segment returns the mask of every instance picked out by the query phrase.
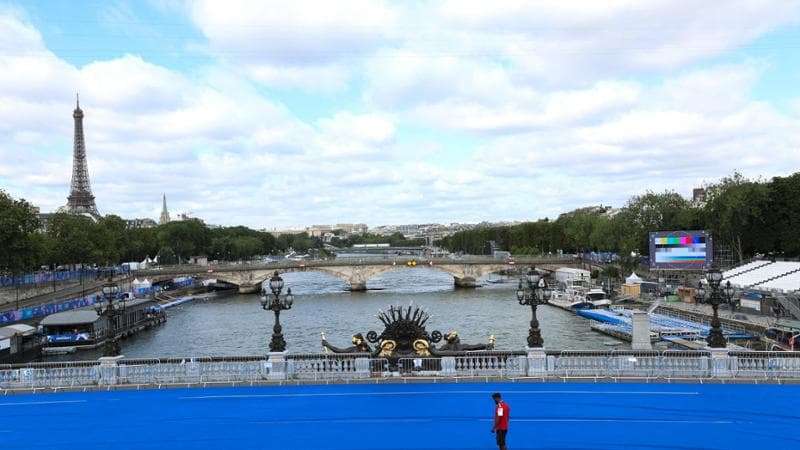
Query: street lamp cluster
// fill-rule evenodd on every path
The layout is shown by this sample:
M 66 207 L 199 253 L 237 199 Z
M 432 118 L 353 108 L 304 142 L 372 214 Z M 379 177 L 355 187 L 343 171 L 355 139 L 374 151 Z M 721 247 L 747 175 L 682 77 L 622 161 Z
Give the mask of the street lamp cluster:
M 104 347 L 104 356 L 110 357 L 119 355 L 121 350 L 117 336 L 117 317 L 121 315 L 124 311 L 125 306 L 124 302 L 118 301 L 114 301 L 120 291 L 119 287 L 116 283 L 109 282 L 102 287 L 103 300 L 95 303 L 94 308 L 98 316 L 106 317 L 107 329 Z
M 710 348 L 726 348 L 727 342 L 722 332 L 721 323 L 719 319 L 718 308 L 720 304 L 725 303 L 731 304 L 734 294 L 734 289 L 728 280 L 724 286 L 720 286 L 724 275 L 716 268 L 712 268 L 706 274 L 706 280 L 710 289 L 708 300 L 712 307 L 713 313 L 710 332 L 706 340 Z M 706 298 L 707 293 L 701 280 L 698 287 L 697 292 L 698 299 L 702 300 Z
M 529 333 L 527 339 L 528 347 L 533 348 L 543 348 L 543 340 L 536 313 L 538 305 L 546 304 L 552 296 L 552 290 L 548 287 L 544 278 L 536 271 L 535 267 L 531 267 L 525 277 L 524 282 L 520 280 L 516 294 L 519 304 L 525 306 L 531 306 L 531 311 L 532 317 L 530 324 Z
M 275 319 L 273 328 L 273 332 L 269 346 L 270 352 L 282 352 L 286 351 L 286 344 L 282 332 L 282 327 L 280 323 L 280 311 L 292 309 L 294 298 L 290 288 L 288 288 L 286 294 L 282 296 L 281 293 L 285 283 L 276 270 L 272 277 L 268 280 L 262 283 L 262 291 L 261 302 L 262 308 L 266 311 L 273 311 Z M 268 287 L 270 292 L 266 291 Z

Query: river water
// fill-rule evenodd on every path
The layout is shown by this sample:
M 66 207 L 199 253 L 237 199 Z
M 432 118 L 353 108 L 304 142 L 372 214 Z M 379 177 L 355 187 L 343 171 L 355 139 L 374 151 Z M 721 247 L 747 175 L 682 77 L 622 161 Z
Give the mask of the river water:
M 524 350 L 530 318 L 530 308 L 518 304 L 515 297 L 516 281 L 497 284 L 488 284 L 476 289 L 454 289 L 451 275 L 434 270 L 410 269 L 387 272 L 370 280 L 367 292 L 346 292 L 346 284 L 337 278 L 317 272 L 284 273 L 285 287 L 291 287 L 296 299 L 292 309 L 281 314 L 284 335 L 289 352 L 321 352 L 320 332 L 324 331 L 329 342 L 340 347 L 349 346 L 351 334 L 373 330 L 379 333 L 383 330 L 382 324 L 375 316 L 379 309 L 413 304 L 421 307 L 432 316 L 426 325 L 429 332 L 457 330 L 463 343 L 485 343 L 490 335 L 496 335 L 496 349 Z M 272 329 L 273 313 L 262 310 L 258 295 L 244 295 L 232 294 L 186 303 L 168 310 L 168 319 L 165 324 L 122 341 L 122 352 L 127 357 L 177 357 L 254 355 L 265 354 Z M 556 350 L 628 348 L 628 344 L 592 331 L 587 320 L 552 306 L 540 306 L 538 313 L 546 348 Z M 61 356 L 57 359 L 91 359 L 99 356 L 100 351 L 83 351 L 76 354 Z

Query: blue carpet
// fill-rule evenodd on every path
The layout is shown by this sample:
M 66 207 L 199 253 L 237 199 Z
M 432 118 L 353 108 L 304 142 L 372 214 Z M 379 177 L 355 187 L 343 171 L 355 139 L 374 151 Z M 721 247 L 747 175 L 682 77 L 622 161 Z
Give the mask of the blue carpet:
M 0 441 L 6 449 L 239 449 L 494 449 L 494 437 L 490 432 L 493 405 L 489 394 L 500 390 L 511 407 L 511 428 L 508 435 L 509 449 L 800 449 L 800 419 L 796 410 L 800 404 L 800 386 L 757 385 L 524 383 L 448 384 L 388 384 L 279 387 L 186 389 L 21 395 L 0 397 Z

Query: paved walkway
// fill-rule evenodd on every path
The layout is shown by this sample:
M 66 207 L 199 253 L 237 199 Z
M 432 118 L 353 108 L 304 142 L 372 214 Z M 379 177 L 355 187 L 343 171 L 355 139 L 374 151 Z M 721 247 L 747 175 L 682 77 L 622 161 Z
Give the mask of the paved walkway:
M 24 308 L 74 298 L 83 294 L 88 295 L 99 291 L 103 284 L 109 281 L 104 278 L 99 279 L 85 280 L 83 284 L 79 283 L 71 284 L 67 285 L 53 292 L 49 292 L 39 295 L 19 300 L 19 307 Z M 4 311 L 11 309 L 15 309 L 16 305 L 15 299 L 12 299 L 0 304 L 0 310 Z M 114 277 L 114 281 L 121 284 L 126 282 L 130 277 L 126 275 Z
M 509 449 L 781 449 L 800 448 L 800 419 L 795 412 L 800 396 L 800 386 L 699 384 L 466 383 L 417 383 L 276 387 L 188 389 L 19 395 L 0 397 L 0 436 L 5 448 L 46 449 L 316 449 L 322 450 L 409 449 L 496 449 L 490 429 L 493 406 L 489 393 L 500 390 L 511 406 L 511 429 L 508 436 Z
M 719 314 L 722 319 L 736 320 L 732 318 L 733 314 L 747 316 L 747 321 L 741 321 L 745 323 L 755 324 L 767 327 L 774 325 L 775 321 L 775 317 L 745 312 L 738 310 L 734 313 L 726 308 L 720 307 Z M 714 314 L 711 305 L 705 304 L 694 304 L 679 302 L 670 302 L 668 303 L 662 303 L 663 306 L 706 315 L 710 317 Z

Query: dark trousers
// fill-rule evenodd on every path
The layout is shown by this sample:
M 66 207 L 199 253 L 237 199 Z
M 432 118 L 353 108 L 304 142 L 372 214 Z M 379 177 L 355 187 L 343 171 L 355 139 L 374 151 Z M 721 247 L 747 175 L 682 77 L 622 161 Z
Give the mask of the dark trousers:
M 495 435 L 496 433 L 496 442 L 498 446 L 499 450 L 506 450 L 506 437 L 508 430 L 496 430 Z

